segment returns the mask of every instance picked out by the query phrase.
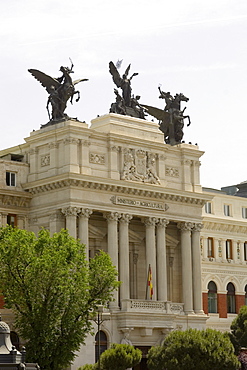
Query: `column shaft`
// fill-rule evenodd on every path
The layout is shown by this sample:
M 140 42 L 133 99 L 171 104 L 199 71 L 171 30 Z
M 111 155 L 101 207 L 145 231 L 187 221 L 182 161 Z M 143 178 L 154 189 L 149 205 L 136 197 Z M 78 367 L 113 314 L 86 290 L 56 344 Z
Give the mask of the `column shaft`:
M 202 303 L 202 296 L 201 275 L 201 260 L 200 235 L 200 231 L 203 226 L 202 224 L 196 224 L 192 230 L 192 265 L 193 271 L 193 297 L 194 309 L 195 313 L 199 314 L 203 314 Z
M 182 223 L 182 222 L 178 224 L 178 228 L 181 229 L 181 244 L 182 266 L 182 284 L 183 294 L 184 310 L 187 315 L 193 313 L 193 305 L 192 282 L 192 271 L 191 248 L 191 229 L 193 225 L 192 223 Z
M 110 255 L 113 264 L 116 268 L 118 271 L 118 220 L 120 216 L 117 212 L 111 212 L 113 213 L 106 214 L 103 216 L 107 219 L 108 229 L 107 237 L 108 249 L 108 254 Z M 110 303 L 110 308 L 113 309 L 118 309 L 119 307 L 119 295 L 117 289 L 113 294 L 114 301 Z
M 169 222 L 165 219 L 159 219 L 157 226 L 157 300 L 163 301 L 167 301 L 167 270 L 166 249 L 166 226 Z
M 81 243 L 85 244 L 85 251 L 87 260 L 89 260 L 89 218 L 92 213 L 92 211 L 91 210 L 86 208 L 87 209 L 81 209 L 79 215 L 78 235 L 79 240 L 80 238 Z
M 157 219 L 153 217 L 148 217 L 150 218 L 145 219 L 146 231 L 146 273 L 148 278 L 149 265 L 150 265 L 152 273 L 152 277 L 153 293 L 152 299 L 155 300 L 157 299 L 157 294 L 156 273 L 156 257 L 155 236 L 155 225 L 157 221 Z
M 128 299 L 130 298 L 130 294 L 129 273 L 130 273 L 129 268 L 129 222 L 132 218 L 133 217 L 128 214 L 123 214 L 120 220 L 119 229 L 119 264 L 120 276 L 120 280 L 122 283 L 120 287 L 120 300 L 124 299 Z
M 70 207 L 63 208 L 62 211 L 66 218 L 66 228 L 71 236 L 75 238 L 77 238 L 77 229 L 76 224 L 78 211 L 79 211 L 77 207 L 73 207 L 69 206 Z

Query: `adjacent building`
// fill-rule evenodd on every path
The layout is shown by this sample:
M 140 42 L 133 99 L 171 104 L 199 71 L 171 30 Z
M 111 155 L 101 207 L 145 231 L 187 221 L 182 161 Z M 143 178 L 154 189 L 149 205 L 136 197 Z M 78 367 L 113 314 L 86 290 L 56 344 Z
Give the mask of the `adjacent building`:
M 247 199 L 228 195 L 224 192 L 202 189 L 199 176 L 201 151 L 198 146 L 184 143 L 172 146 L 166 144 L 157 123 L 111 113 L 92 120 L 91 126 L 73 119 L 46 126 L 30 134 L 24 144 L 0 151 L 1 176 L 0 180 L 1 198 L 0 219 L 1 225 L 9 224 L 37 232 L 44 226 L 53 233 L 67 227 L 71 235 L 85 243 L 88 259 L 102 249 L 108 252 L 119 272 L 119 279 L 122 283 L 119 291 L 115 293 L 115 300 L 104 310 L 110 313 L 110 320 L 104 321 L 100 332 L 88 337 L 72 368 L 76 368 L 86 363 L 93 363 L 97 358 L 99 337 L 102 350 L 113 342 L 129 341 L 143 351 L 143 360 L 138 369 L 145 369 L 146 353 L 151 346 L 160 344 L 169 331 L 179 329 L 213 327 L 222 330 L 228 330 L 231 321 L 245 301 L 247 282 L 246 262 L 247 258 Z M 148 285 L 151 270 L 153 293 Z M 8 310 L 2 310 L 3 316 L 8 314 Z

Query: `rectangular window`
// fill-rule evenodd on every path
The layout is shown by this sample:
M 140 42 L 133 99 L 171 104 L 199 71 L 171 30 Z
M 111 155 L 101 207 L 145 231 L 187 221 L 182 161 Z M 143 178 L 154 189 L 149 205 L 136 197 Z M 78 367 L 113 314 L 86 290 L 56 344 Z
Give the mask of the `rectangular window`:
M 246 207 L 242 207 L 242 218 L 247 219 L 247 208 Z
M 214 248 L 213 239 L 214 238 L 210 237 L 208 238 L 207 239 L 207 256 L 208 258 L 213 257 L 214 257 Z
M 9 186 L 16 186 L 16 173 L 7 171 L 6 174 L 6 185 Z
M 244 260 L 247 261 L 247 242 L 244 242 Z
M 231 216 L 230 207 L 230 205 L 224 204 L 224 215 L 227 216 Z
M 226 240 L 226 258 L 228 259 L 232 259 L 232 240 Z
M 17 215 L 13 214 L 8 214 L 7 217 L 7 224 L 13 227 L 17 227 Z
M 212 212 L 212 203 L 210 202 L 206 202 L 205 207 L 205 212 L 209 214 L 213 213 Z

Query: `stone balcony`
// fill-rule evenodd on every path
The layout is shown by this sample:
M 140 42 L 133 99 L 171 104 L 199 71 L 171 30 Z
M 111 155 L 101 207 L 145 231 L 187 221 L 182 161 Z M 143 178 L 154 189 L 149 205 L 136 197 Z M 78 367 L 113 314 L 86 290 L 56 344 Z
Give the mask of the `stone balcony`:
M 148 313 L 167 314 L 180 315 L 184 315 L 184 307 L 183 303 L 175 303 L 167 301 L 168 302 L 158 301 L 147 300 L 131 299 L 125 299 L 127 300 L 122 300 L 122 304 L 121 305 L 122 309 L 121 311 L 136 313 Z

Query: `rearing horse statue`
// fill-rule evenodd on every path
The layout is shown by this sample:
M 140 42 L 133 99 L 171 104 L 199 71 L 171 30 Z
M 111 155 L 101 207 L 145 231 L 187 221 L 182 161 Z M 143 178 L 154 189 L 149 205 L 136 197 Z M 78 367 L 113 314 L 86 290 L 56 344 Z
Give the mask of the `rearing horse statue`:
M 50 121 L 54 121 L 64 119 L 68 119 L 68 116 L 64 112 L 67 106 L 67 103 L 70 98 L 70 104 L 73 104 L 73 97 L 77 94 L 76 102 L 78 102 L 80 98 L 80 92 L 75 90 L 75 85 L 82 81 L 86 81 L 89 79 L 80 79 L 73 81 L 70 75 L 74 73 L 73 68 L 73 64 L 71 61 L 71 68 L 61 66 L 60 71 L 62 72 L 62 76 L 57 78 L 53 78 L 36 69 L 29 69 L 28 71 L 40 82 L 43 87 L 45 87 L 49 95 L 46 108 L 47 108 L 49 119 Z M 52 107 L 52 113 L 50 116 L 49 107 L 50 103 Z

